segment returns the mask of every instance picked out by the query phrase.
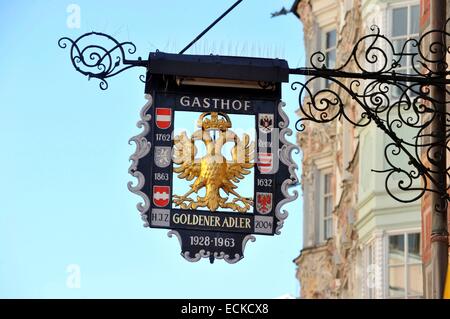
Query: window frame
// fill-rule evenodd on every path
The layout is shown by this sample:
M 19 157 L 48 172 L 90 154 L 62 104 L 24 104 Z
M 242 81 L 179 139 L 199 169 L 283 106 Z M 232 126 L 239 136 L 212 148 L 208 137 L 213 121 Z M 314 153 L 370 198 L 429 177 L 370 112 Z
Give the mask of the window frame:
M 334 25 L 330 25 L 332 26 L 323 27 L 321 30 L 321 37 L 320 50 L 325 56 L 325 66 L 328 68 L 335 68 L 336 66 L 337 55 L 338 33 L 337 27 Z M 327 47 L 327 34 L 334 31 L 336 35 L 336 41 L 334 45 L 334 47 Z M 328 53 L 334 51 L 335 57 L 335 65 L 333 66 L 329 66 L 328 64 L 327 57 Z M 323 88 L 329 88 L 330 86 L 333 82 L 328 80 L 329 79 L 324 78 L 321 84 Z
M 412 7 L 418 6 L 419 12 L 419 18 L 420 16 L 420 10 L 421 10 L 419 1 L 403 1 L 403 2 L 391 4 L 388 11 L 388 32 L 391 43 L 395 46 L 396 41 L 403 41 L 403 44 L 410 39 L 416 38 L 417 40 L 420 36 L 420 30 L 418 27 L 418 33 L 412 33 L 411 27 Z M 394 26 L 394 9 L 407 9 L 406 17 L 407 21 L 406 22 L 407 26 L 405 35 L 393 36 Z M 406 65 L 402 65 L 399 67 L 395 68 L 395 72 L 400 73 L 411 74 L 413 69 L 409 55 L 406 59 Z M 401 95 L 395 89 L 391 92 L 393 96 L 397 97 Z M 405 85 L 410 85 L 409 81 Z M 394 58 L 399 59 L 398 55 Z M 411 95 L 411 92 L 408 92 L 408 95 Z M 402 60 L 400 60 L 401 65 Z M 419 21 L 416 22 L 419 24 Z M 409 50 L 406 51 L 409 52 Z
M 319 226 L 320 242 L 325 242 L 334 236 L 334 223 L 333 219 L 334 203 L 334 196 L 332 186 L 332 180 L 333 174 L 331 168 L 327 168 L 319 171 L 319 211 L 320 219 Z M 332 204 L 330 214 L 327 216 L 325 216 L 325 203 L 328 198 L 331 198 L 331 202 Z M 325 193 L 325 176 L 330 175 L 330 191 L 327 193 Z M 331 222 L 331 232 L 330 236 L 327 236 L 326 229 L 326 222 Z
M 416 295 L 410 294 L 409 273 L 409 266 L 414 265 L 418 265 L 422 266 L 422 260 L 419 262 L 410 262 L 408 256 L 409 245 L 408 240 L 408 235 L 413 234 L 419 234 L 420 238 L 420 256 L 422 259 L 422 237 L 421 230 L 416 228 L 412 229 L 408 229 L 404 230 L 393 231 L 386 233 L 385 244 L 386 249 L 385 250 L 385 272 L 386 276 L 385 285 L 385 295 L 387 299 L 399 299 L 420 298 L 424 298 L 424 292 L 422 287 L 422 295 Z M 390 271 L 391 267 L 397 267 L 399 266 L 403 266 L 405 270 L 404 271 L 403 278 L 405 285 L 405 292 L 404 296 L 397 296 L 399 297 L 389 295 L 389 289 Z M 391 265 L 389 261 L 389 238 L 392 236 L 396 236 L 399 235 L 403 235 L 404 245 L 403 259 L 401 264 L 395 265 Z M 423 276 L 422 279 L 423 282 Z

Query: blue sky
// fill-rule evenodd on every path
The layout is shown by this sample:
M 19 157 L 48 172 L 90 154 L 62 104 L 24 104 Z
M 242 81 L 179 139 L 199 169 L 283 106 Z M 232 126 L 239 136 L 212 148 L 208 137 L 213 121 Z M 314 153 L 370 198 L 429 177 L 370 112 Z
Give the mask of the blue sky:
M 181 258 L 178 240 L 166 236 L 167 231 L 143 228 L 136 206 L 139 198 L 127 190 L 129 157 L 135 150 L 127 141 L 140 131 L 136 126 L 140 110 L 144 103 L 144 85 L 137 79 L 143 70 L 132 69 L 110 80 L 108 91 L 101 91 L 96 80 L 89 81 L 74 70 L 69 60 L 69 51 L 58 48 L 57 41 L 62 35 L 74 38 L 86 32 L 95 31 L 109 33 L 121 41 L 130 40 L 138 47 L 137 55 L 146 58 L 149 51 L 178 52 L 200 31 L 234 2 L 230 0 L 162 1 L 12 1 L 0 0 L 0 119 L 2 152 L 0 160 L 0 297 L 62 298 L 272 298 L 288 293 L 298 297 L 299 289 L 292 260 L 298 255 L 302 245 L 301 200 L 286 206 L 290 214 L 280 236 L 270 237 L 258 236 L 256 242 L 247 244 L 244 259 L 233 266 L 219 260 L 211 266 L 207 260 L 190 263 Z M 197 47 L 187 53 L 239 54 L 287 59 L 291 68 L 304 65 L 303 37 L 299 20 L 292 14 L 274 19 L 270 19 L 270 13 L 291 5 L 293 0 L 245 0 L 238 8 L 207 34 Z M 67 6 L 75 2 L 81 9 L 81 29 L 70 29 L 66 26 Z M 72 264 L 78 265 L 81 274 L 80 289 L 67 288 L 67 267 Z M 298 103 L 296 94 L 285 84 L 283 96 L 288 105 L 289 116 L 294 120 Z M 299 155 L 294 158 L 300 164 Z

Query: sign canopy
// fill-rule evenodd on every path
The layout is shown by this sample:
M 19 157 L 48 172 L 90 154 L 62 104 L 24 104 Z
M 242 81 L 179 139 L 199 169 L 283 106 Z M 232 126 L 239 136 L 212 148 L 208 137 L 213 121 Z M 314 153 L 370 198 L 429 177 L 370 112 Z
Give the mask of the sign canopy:
M 150 52 L 145 91 L 148 102 L 144 105 L 138 126 L 143 128 L 143 132 L 132 139 L 138 147 L 132 157 L 131 174 L 139 180 L 136 186 L 129 185 L 130 190 L 143 198 L 144 202 L 137 205 L 146 227 L 170 229 L 169 236 L 177 236 L 181 246 L 181 256 L 190 261 L 197 261 L 206 256 L 212 262 L 217 258 L 233 263 L 243 259 L 246 242 L 255 240 L 254 234 L 269 235 L 279 234 L 288 212 L 282 210 L 282 206 L 296 198 L 298 194 L 290 195 L 287 189 L 298 182 L 295 172 L 297 166 L 292 162 L 291 153 L 296 147 L 285 139 L 293 132 L 288 128 L 289 121 L 283 110 L 284 104 L 281 100 L 281 82 L 288 82 L 289 70 L 286 60 L 219 56 L 184 55 Z

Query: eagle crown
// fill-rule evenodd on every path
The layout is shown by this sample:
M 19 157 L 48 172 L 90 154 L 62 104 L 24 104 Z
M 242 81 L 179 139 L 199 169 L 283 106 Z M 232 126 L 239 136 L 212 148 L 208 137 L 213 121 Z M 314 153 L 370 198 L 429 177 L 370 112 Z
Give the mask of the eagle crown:
M 207 112 L 203 114 L 202 113 L 197 122 L 197 126 L 203 130 L 219 130 L 223 132 L 227 130 L 232 127 L 232 124 L 228 115 L 224 113 L 220 112 Z M 223 118 L 219 119 L 219 114 Z M 208 119 L 207 116 L 211 116 Z

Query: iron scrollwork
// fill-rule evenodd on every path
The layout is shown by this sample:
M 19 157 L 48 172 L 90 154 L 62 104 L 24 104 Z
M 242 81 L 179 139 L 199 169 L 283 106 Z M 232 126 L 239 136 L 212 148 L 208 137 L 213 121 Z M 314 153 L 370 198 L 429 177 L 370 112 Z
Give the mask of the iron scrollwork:
M 384 156 L 386 160 L 385 169 L 374 171 L 386 174 L 385 187 L 390 196 L 401 202 L 414 202 L 428 192 L 439 193 L 449 203 L 448 187 L 442 187 L 442 180 L 435 177 L 443 173 L 435 168 L 441 157 L 443 150 L 449 151 L 450 123 L 450 115 L 441 105 L 450 105 L 448 98 L 450 92 L 446 84 L 450 84 L 448 65 L 443 56 L 450 52 L 449 33 L 444 30 L 430 30 L 417 39 L 412 38 L 402 43 L 398 43 L 381 34 L 379 27 L 371 26 L 371 33 L 364 36 L 356 42 L 349 57 L 340 67 L 333 69 L 327 68 L 327 56 L 321 52 L 314 53 L 310 59 L 310 67 L 291 70 L 291 73 L 307 75 L 306 82 L 293 82 L 292 89 L 299 90 L 300 119 L 296 123 L 296 128 L 299 132 L 306 130 L 305 121 L 324 123 L 343 118 L 358 127 L 364 127 L 374 122 L 391 140 L 385 147 Z M 446 88 L 447 98 L 443 101 L 438 101 L 430 95 L 432 87 Z M 438 132 L 432 129 L 431 123 L 436 120 L 445 121 L 445 132 Z M 352 101 L 360 106 L 360 111 L 354 114 L 347 105 Z M 433 41 L 437 34 L 441 37 L 442 42 Z M 447 164 L 444 174 L 449 177 L 449 168 Z M 446 23 L 447 28 L 450 23 L 450 18 Z M 324 86 L 324 77 L 328 83 Z
M 147 62 L 138 57 L 137 60 L 131 60 L 126 58 L 126 53 L 132 55 L 136 53 L 136 46 L 131 42 L 120 42 L 109 35 L 97 32 L 91 32 L 82 35 L 75 40 L 65 37 L 59 39 L 58 44 L 60 48 L 65 49 L 70 46 L 70 55 L 71 61 L 76 71 L 90 78 L 95 78 L 100 80 L 99 87 L 103 90 L 108 89 L 108 83 L 106 79 L 114 76 L 124 71 L 133 67 L 139 66 L 143 67 L 147 66 Z M 143 76 L 142 74 L 139 79 L 145 83 Z

